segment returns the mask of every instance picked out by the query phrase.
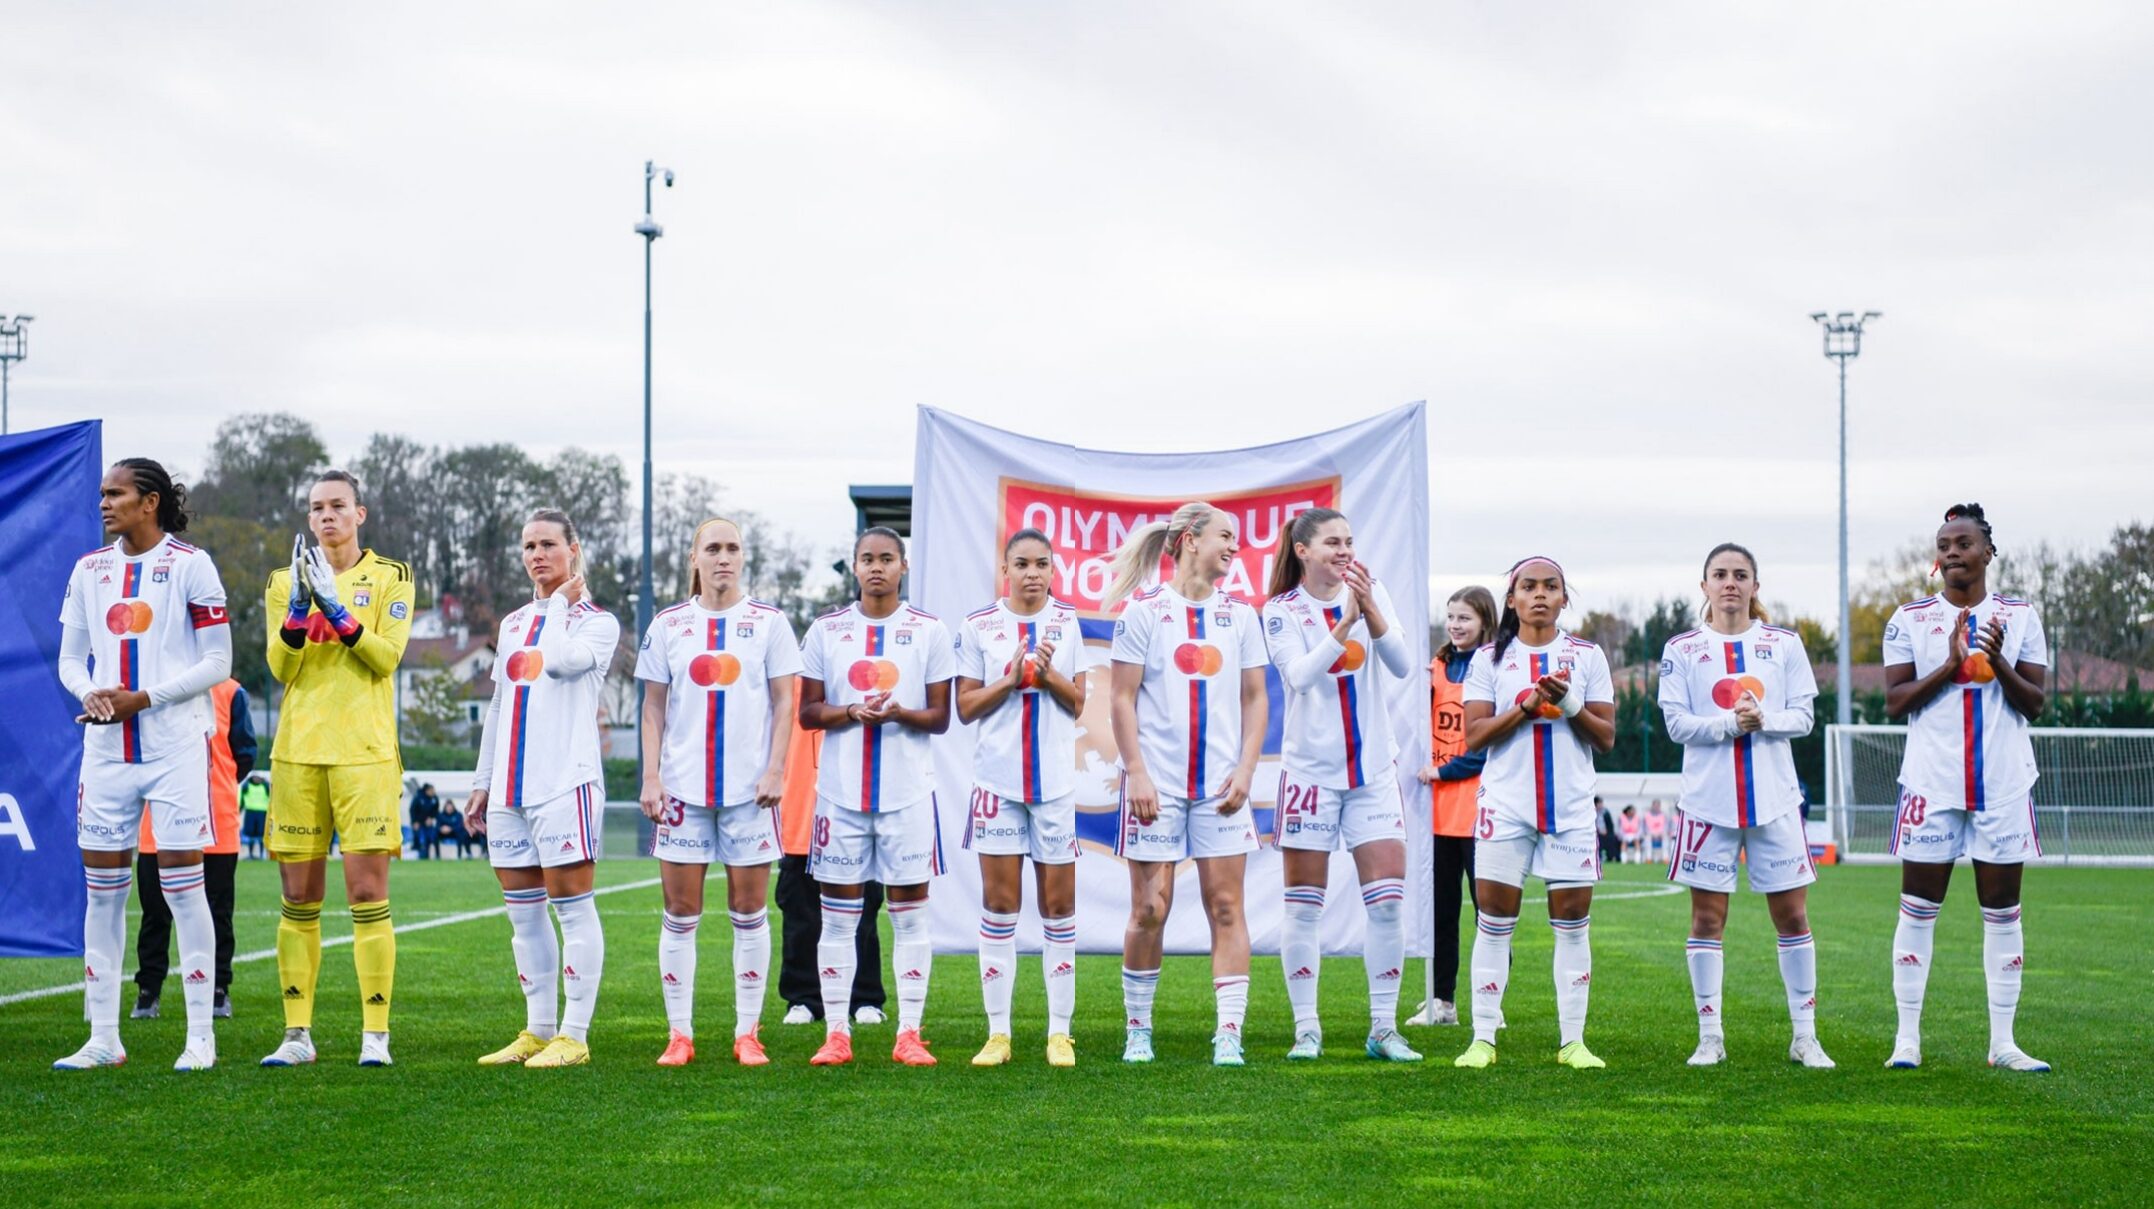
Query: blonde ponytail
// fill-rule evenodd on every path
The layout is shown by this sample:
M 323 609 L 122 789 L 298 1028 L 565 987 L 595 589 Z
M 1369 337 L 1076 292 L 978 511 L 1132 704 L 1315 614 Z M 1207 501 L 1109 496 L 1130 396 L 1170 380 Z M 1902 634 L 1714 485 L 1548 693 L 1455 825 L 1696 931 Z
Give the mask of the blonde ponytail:
M 1130 595 L 1152 575 L 1163 557 L 1174 557 L 1178 562 L 1185 541 L 1191 533 L 1204 527 L 1218 510 L 1207 502 L 1193 501 L 1181 505 L 1167 521 L 1153 521 L 1135 528 L 1114 555 L 1110 564 L 1114 575 L 1102 605 L 1109 610 Z

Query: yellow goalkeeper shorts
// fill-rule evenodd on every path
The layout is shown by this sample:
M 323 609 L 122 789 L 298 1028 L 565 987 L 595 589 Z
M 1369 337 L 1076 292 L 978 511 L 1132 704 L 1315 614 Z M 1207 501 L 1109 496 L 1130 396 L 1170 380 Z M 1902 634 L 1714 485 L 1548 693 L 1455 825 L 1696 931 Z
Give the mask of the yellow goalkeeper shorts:
M 330 850 L 332 830 L 346 853 L 400 853 L 404 842 L 398 816 L 402 793 L 402 768 L 397 760 L 355 765 L 322 765 L 273 760 L 268 818 L 268 850 L 279 861 L 307 861 L 327 858 Z

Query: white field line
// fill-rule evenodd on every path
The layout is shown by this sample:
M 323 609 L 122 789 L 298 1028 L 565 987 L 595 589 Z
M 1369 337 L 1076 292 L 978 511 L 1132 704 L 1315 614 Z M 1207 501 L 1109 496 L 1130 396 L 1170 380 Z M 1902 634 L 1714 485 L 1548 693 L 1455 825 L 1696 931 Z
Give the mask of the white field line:
M 393 933 L 404 934 L 497 916 L 506 915 L 506 905 L 480 910 L 455 913 L 396 926 Z M 84 988 L 80 980 L 67 984 L 14 993 L 0 996 L 0 1006 L 72 993 L 81 994 Z M 602 895 L 660 885 L 660 878 L 649 878 L 627 883 L 597 888 L 593 894 Z M 235 964 L 273 959 L 276 955 L 274 947 L 235 954 L 233 958 Z M 323 938 L 322 948 L 351 944 L 354 938 L 350 935 Z

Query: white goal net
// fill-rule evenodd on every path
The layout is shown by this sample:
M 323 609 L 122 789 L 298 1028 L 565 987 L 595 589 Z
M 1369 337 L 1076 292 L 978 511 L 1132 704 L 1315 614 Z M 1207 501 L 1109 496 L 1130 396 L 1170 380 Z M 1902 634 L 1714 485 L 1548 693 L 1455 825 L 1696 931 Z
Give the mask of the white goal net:
M 2039 777 L 2034 790 L 2037 830 L 2043 851 L 2042 864 L 2154 865 L 2154 730 L 2033 727 L 2031 731 Z M 1889 844 L 1896 817 L 1899 773 L 1906 734 L 1905 727 L 1880 725 L 1828 726 L 1825 779 L 1829 817 L 1841 859 L 1856 862 L 1890 861 Z

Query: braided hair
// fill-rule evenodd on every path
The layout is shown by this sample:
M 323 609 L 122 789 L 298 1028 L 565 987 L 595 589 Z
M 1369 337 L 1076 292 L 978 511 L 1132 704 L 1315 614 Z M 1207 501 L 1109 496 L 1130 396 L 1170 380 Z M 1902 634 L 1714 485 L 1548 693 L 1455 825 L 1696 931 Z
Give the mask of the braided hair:
M 1986 518 L 1982 504 L 1969 502 L 1950 506 L 1943 515 L 1946 524 L 1960 519 L 1970 521 L 1979 529 L 1991 554 L 1996 553 L 1992 528 Z
M 184 487 L 173 480 L 161 463 L 146 457 L 121 458 L 114 466 L 130 471 L 134 488 L 142 496 L 157 496 L 156 520 L 160 529 L 167 534 L 182 534 L 187 527 L 186 494 Z

